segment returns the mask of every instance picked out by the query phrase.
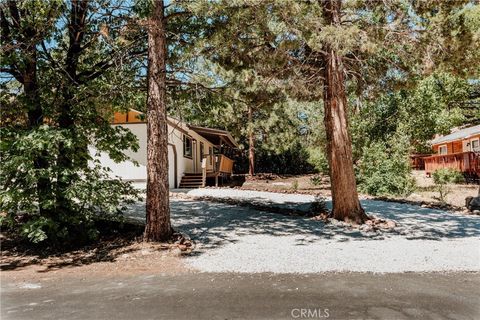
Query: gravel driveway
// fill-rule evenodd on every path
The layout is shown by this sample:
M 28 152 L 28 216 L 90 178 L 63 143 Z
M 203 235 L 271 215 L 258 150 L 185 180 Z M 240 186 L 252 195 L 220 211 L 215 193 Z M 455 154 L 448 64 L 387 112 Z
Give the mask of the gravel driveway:
M 348 228 L 339 223 L 325 223 L 307 218 L 260 211 L 247 207 L 212 202 L 180 199 L 171 199 L 173 225 L 189 234 L 197 243 L 195 254 L 185 259 L 193 268 L 207 272 L 249 272 L 304 273 L 339 271 L 383 272 L 480 271 L 480 216 L 467 216 L 405 204 L 368 200 L 361 201 L 368 214 L 397 221 L 395 230 L 370 232 Z M 304 208 L 314 197 L 307 195 L 286 195 L 274 193 L 224 189 L 199 189 L 188 192 L 190 196 L 204 196 L 243 199 L 247 201 L 264 202 L 272 205 Z M 128 216 L 144 219 L 144 203 L 129 208 Z

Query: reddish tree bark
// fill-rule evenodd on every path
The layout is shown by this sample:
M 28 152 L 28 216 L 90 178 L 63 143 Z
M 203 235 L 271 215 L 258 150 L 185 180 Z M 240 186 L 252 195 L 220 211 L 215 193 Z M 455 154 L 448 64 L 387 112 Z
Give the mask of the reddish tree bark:
M 166 100 L 166 59 L 167 55 L 166 42 L 166 20 L 164 14 L 164 1 L 155 1 L 153 11 L 147 25 L 148 31 L 148 85 L 147 108 L 147 182 L 146 225 L 144 235 L 145 241 L 163 241 L 169 239 L 172 233 L 170 218 L 168 181 L 168 146 Z
M 330 168 L 331 187 L 332 191 L 333 213 L 335 219 L 356 223 L 363 223 L 370 218 L 365 213 L 359 202 L 353 165 L 351 139 L 348 130 L 347 107 L 347 101 L 345 87 L 344 69 L 342 62 L 342 57 L 337 53 L 333 47 L 327 44 L 324 49 L 325 68 L 323 72 L 324 82 L 323 98 L 325 111 L 325 116 L 324 120 L 326 129 L 327 139 L 327 149 Z M 324 15 L 327 24 L 340 25 L 340 18 L 341 0 L 326 0 L 322 2 Z

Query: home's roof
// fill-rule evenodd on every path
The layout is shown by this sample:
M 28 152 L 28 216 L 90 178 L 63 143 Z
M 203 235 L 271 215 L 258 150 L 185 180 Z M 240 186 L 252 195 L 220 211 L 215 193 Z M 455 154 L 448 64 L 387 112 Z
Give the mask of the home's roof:
M 197 126 L 191 125 L 187 125 L 189 129 L 193 130 L 195 132 L 211 142 L 215 145 L 219 145 L 223 143 L 222 142 L 234 148 L 239 148 L 238 144 L 228 131 L 223 130 Z
M 168 124 L 176 128 L 187 135 L 189 133 L 185 131 L 185 127 L 195 132 L 203 137 L 215 145 L 220 145 L 223 143 L 231 147 L 235 148 L 239 147 L 235 140 L 228 131 L 223 130 L 204 127 L 190 125 L 179 119 L 172 117 L 168 116 L 167 119 Z M 141 119 L 137 116 L 144 114 L 138 110 L 130 109 L 128 113 L 116 112 L 114 117 L 113 124 L 123 124 L 128 123 L 132 124 L 139 123 L 146 123 L 146 120 Z
M 447 135 L 438 137 L 432 140 L 430 144 L 435 145 L 452 141 L 461 140 L 477 134 L 480 134 L 480 125 L 475 125 L 477 126 L 474 126 L 462 129 Z

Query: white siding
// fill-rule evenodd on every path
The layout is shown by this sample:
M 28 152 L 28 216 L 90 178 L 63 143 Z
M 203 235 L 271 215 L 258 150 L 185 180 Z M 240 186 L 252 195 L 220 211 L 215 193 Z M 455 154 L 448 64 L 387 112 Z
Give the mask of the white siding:
M 109 174 L 110 178 L 120 178 L 124 180 L 141 181 L 146 180 L 146 166 L 140 163 L 137 167 L 132 161 L 126 161 L 118 163 L 114 162 L 106 153 L 102 152 L 96 157 L 100 162 L 103 167 L 111 168 Z M 89 151 L 92 156 L 96 155 L 98 151 L 94 147 L 89 147 Z
M 170 189 L 174 187 L 175 177 L 174 166 L 175 156 L 174 147 L 176 151 L 177 165 L 177 188 L 184 173 L 194 172 L 194 168 L 199 174 L 201 171 L 200 146 L 200 142 L 204 142 L 205 154 L 207 154 L 209 147 L 213 146 L 210 142 L 191 130 L 183 123 L 177 120 L 171 119 L 173 123 L 188 133 L 191 138 L 197 141 L 194 147 L 193 155 L 194 160 L 183 156 L 183 132 L 170 124 L 168 126 L 168 143 L 169 141 L 168 154 L 169 170 L 168 172 Z M 137 137 L 139 145 L 138 151 L 134 152 L 130 150 L 124 152 L 126 155 L 138 162 L 139 166 L 135 166 L 131 161 L 116 163 L 102 152 L 99 158 L 103 166 L 108 167 L 112 170 L 112 178 L 117 176 L 127 180 L 146 181 L 147 149 L 147 128 L 145 123 L 128 123 L 126 124 L 121 124 L 121 126 L 130 130 Z M 95 154 L 95 149 L 91 148 L 91 154 Z

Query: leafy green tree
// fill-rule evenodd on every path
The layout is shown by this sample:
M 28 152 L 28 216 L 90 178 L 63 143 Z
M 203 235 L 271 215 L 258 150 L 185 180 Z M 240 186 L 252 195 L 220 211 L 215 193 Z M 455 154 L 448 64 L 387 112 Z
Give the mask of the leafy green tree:
M 2 133 L 1 210 L 8 213 L 8 223 L 19 228 L 21 232 L 35 242 L 46 240 L 58 243 L 66 241 L 85 241 L 97 235 L 93 221 L 99 213 L 116 213 L 124 202 L 132 199 L 135 193 L 129 184 L 112 178 L 106 168 L 102 168 L 96 157 L 100 152 L 107 152 L 116 162 L 128 159 L 121 150 L 136 147 L 135 138 L 131 133 L 119 127 L 110 127 L 111 109 L 121 102 L 125 91 L 118 90 L 118 86 L 125 82 L 127 78 L 134 79 L 136 71 L 135 64 L 123 63 L 135 57 L 136 41 L 135 34 L 129 24 L 132 14 L 122 1 L 73 1 L 66 2 L 53 2 L 43 3 L 28 1 L 2 3 L 0 8 L 2 16 L 2 45 L 2 70 L 8 79 L 1 85 L 19 89 L 1 96 L 10 117 L 2 120 Z M 27 71 L 36 76 L 27 82 L 20 75 Z M 27 227 L 23 228 L 18 217 L 27 215 Z M 94 147 L 95 153 L 90 152 L 88 146 Z M 23 61 L 31 63 L 27 69 Z M 26 31 L 35 35 L 26 37 Z

